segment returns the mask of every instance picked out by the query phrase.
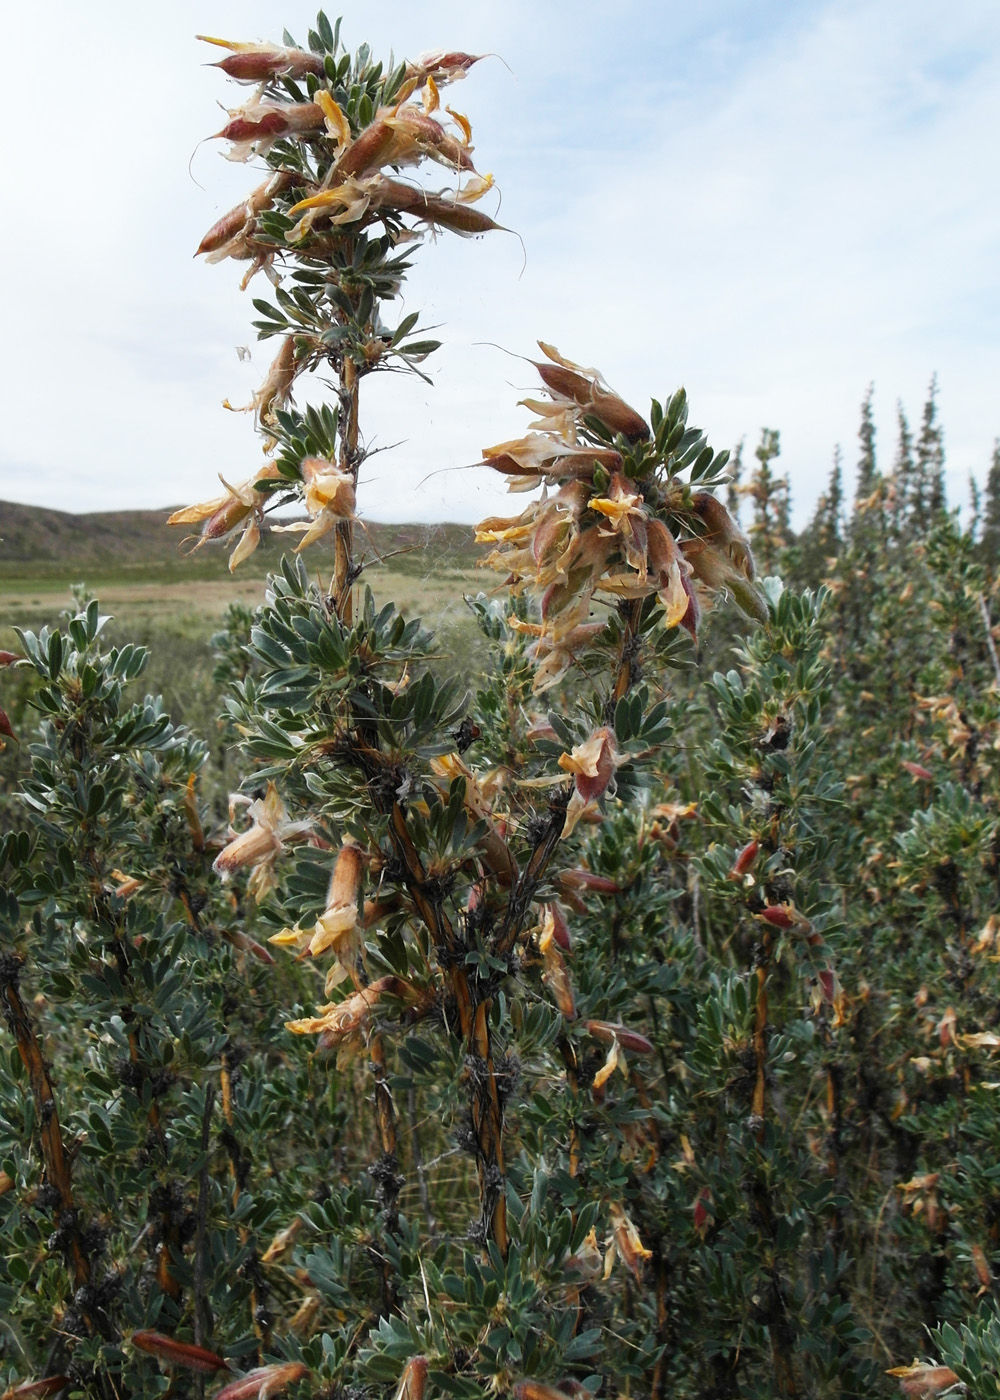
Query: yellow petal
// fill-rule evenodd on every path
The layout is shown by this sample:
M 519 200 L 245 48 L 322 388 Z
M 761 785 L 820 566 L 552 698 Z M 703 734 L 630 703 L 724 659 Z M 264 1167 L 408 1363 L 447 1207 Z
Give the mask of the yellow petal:
M 342 110 L 327 90 L 320 89 L 316 92 L 314 100 L 321 108 L 324 114 L 328 131 L 335 139 L 338 147 L 347 144 L 351 141 L 351 132 L 349 124 Z

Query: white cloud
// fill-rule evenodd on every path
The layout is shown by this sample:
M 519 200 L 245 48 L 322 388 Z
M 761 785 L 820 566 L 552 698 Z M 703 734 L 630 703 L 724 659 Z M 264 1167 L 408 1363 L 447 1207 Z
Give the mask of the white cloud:
M 761 6 L 721 0 L 703 5 L 594 4 L 388 3 L 344 17 L 345 39 L 410 54 L 442 44 L 502 53 L 515 75 L 491 59 L 454 92 L 473 121 L 480 165 L 495 172 L 504 197 L 499 218 L 522 234 L 525 250 L 507 234 L 467 243 L 446 238 L 419 253 L 405 303 L 442 327 L 433 388 L 394 376 L 365 384 L 368 441 L 403 444 L 367 462 L 362 507 L 376 518 L 472 518 L 505 506 L 487 473 L 464 470 L 484 444 L 516 434 L 527 420 L 515 405 L 533 372 L 492 346 L 530 355 L 537 335 L 604 372 L 638 406 L 686 381 L 696 417 L 718 446 L 778 426 L 801 515 L 824 484 L 836 440 L 851 464 L 859 398 L 874 378 L 883 462 L 891 460 L 897 395 L 916 419 L 930 373 L 938 371 L 950 466 L 958 490 L 970 469 L 983 472 L 1000 419 L 995 403 L 998 199 L 993 148 L 1000 110 L 1000 10 L 961 0 L 944 10 L 926 0 Z M 233 265 L 208 268 L 190 258 L 202 231 L 243 192 L 253 175 L 199 147 L 189 181 L 186 161 L 232 91 L 190 37 L 197 31 L 252 38 L 274 35 L 273 4 L 246 0 L 140 9 L 110 0 L 84 8 L 55 4 L 43 85 L 36 68 L 11 75 L 10 109 L 31 114 L 10 152 L 20 207 L 4 228 L 7 414 L 0 496 L 77 509 L 159 505 L 212 494 L 215 475 L 245 476 L 258 457 L 249 420 L 220 410 L 222 397 L 245 402 L 268 360 L 266 345 L 242 366 L 233 347 L 248 343 L 251 310 Z M 294 2 L 288 26 L 301 38 L 312 11 Z

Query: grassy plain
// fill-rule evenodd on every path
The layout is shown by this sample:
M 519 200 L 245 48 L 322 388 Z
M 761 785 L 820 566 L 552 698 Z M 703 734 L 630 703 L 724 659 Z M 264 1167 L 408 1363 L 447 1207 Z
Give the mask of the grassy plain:
M 168 511 L 77 515 L 0 502 L 0 648 L 19 649 L 14 626 L 33 630 L 59 623 L 60 613 L 72 604 L 71 587 L 81 582 L 112 619 L 104 635 L 112 642 L 132 641 L 150 648 L 150 664 L 140 683 L 146 691 L 162 694 L 172 716 L 210 740 L 218 731 L 219 700 L 213 682 L 212 635 L 222 627 L 231 602 L 253 607 L 263 600 L 268 572 L 277 567 L 281 552 L 281 537 L 273 537 L 233 575 L 228 572 L 226 547 L 212 546 L 192 552 L 164 522 Z M 420 616 L 437 634 L 442 661 L 472 684 L 486 657 L 463 596 L 495 587 L 497 576 L 477 569 L 472 528 L 455 525 L 375 525 L 359 534 L 359 551 L 368 556 L 362 579 L 381 602 L 391 598 L 408 617 Z M 32 676 L 20 667 L 5 675 L 0 700 L 18 733 L 29 733 L 35 721 L 26 704 Z M 332 551 L 322 541 L 305 553 L 306 566 L 321 580 L 330 566 Z
M 0 593 L 4 599 L 0 626 L 36 626 L 52 621 L 68 603 L 70 586 L 80 581 L 124 627 L 208 637 L 217 627 L 231 602 L 253 605 L 263 599 L 267 572 L 277 566 L 281 542 L 274 536 L 234 574 L 228 573 L 226 547 L 214 546 L 191 551 L 191 542 L 164 524 L 168 512 L 125 512 L 78 515 L 0 502 Z M 363 577 L 378 597 L 393 597 L 404 612 L 422 615 L 430 625 L 450 627 L 463 621 L 462 594 L 490 586 L 494 580 L 478 573 L 471 528 L 453 525 L 374 525 L 359 534 L 360 551 L 368 557 Z M 307 566 L 321 578 L 331 553 L 320 543 L 305 555 Z

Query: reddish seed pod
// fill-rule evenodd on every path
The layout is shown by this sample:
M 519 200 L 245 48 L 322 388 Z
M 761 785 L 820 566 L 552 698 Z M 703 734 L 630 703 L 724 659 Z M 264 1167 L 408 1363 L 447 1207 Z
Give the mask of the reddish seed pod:
M 217 134 L 218 138 L 239 142 L 251 141 L 265 136 L 278 136 L 288 131 L 289 124 L 285 116 L 276 110 L 264 113 L 257 122 L 243 118 L 237 118 L 230 122 Z
M 617 1040 L 622 1049 L 642 1055 L 650 1055 L 654 1053 L 655 1048 L 648 1038 L 620 1024 L 594 1020 L 588 1020 L 585 1024 L 589 1033 L 606 1044 Z
M 290 1362 L 282 1364 L 274 1364 L 254 1369 L 241 1378 L 230 1383 L 214 1396 L 212 1400 L 255 1400 L 263 1395 L 276 1396 L 288 1386 L 309 1373 L 309 1369 L 303 1362 Z
M 152 1330 L 140 1330 L 132 1334 L 132 1342 L 138 1349 L 159 1358 L 167 1363 L 206 1373 L 229 1369 L 226 1361 L 215 1353 L 194 1344 L 181 1343 L 170 1337 Z
M 460 234 L 473 235 L 494 231 L 505 231 L 495 221 L 481 211 L 443 199 L 428 197 L 410 210 L 414 216 L 427 222 L 436 224 Z
M 569 926 L 561 907 L 557 901 L 551 901 L 546 906 L 552 916 L 553 922 L 553 938 L 557 945 L 565 952 L 571 952 L 571 940 Z
M 195 256 L 213 252 L 232 240 L 243 228 L 247 222 L 247 209 L 245 202 L 230 210 L 217 221 L 204 235 L 196 251 Z
M 562 870 L 556 878 L 556 883 L 568 889 L 584 889 L 603 894 L 618 894 L 622 888 L 615 882 L 607 877 L 596 874 L 586 869 L 577 868 Z
M 701 608 L 695 591 L 687 574 L 682 571 L 681 576 L 681 584 L 688 597 L 688 607 L 679 624 L 688 631 L 693 640 L 697 642 L 697 629 L 699 625 L 701 616 Z
M 42 1397 L 56 1395 L 70 1384 L 70 1377 L 63 1375 L 56 1375 L 36 1381 L 26 1382 L 5 1392 L 3 1400 L 25 1400 L 29 1397 Z
M 387 152 L 393 141 L 394 132 L 385 120 L 380 119 L 373 122 L 344 150 L 336 166 L 336 176 L 339 182 L 351 176 L 358 176 L 382 164 L 381 157 Z
M 787 930 L 795 927 L 796 922 L 785 905 L 767 906 L 757 917 L 775 927 Z
M 908 772 L 915 778 L 924 781 L 933 781 L 933 774 L 925 767 L 912 761 L 902 761 L 900 766 Z
M 566 1392 L 560 1389 L 534 1381 L 524 1380 L 514 1386 L 513 1391 L 516 1400 L 567 1400 Z
M 438 51 L 422 55 L 414 62 L 407 64 L 407 75 L 419 77 L 446 75 L 453 78 L 464 75 L 483 55 L 472 55 L 459 51 Z
M 274 965 L 275 960 L 268 950 L 240 930 L 223 931 L 223 936 L 232 946 L 249 953 L 259 961 L 267 965 Z
M 729 873 L 729 879 L 736 881 L 740 880 L 747 871 L 754 865 L 759 849 L 759 844 L 755 838 L 744 846 L 737 856 Z
M 229 77 L 238 81 L 261 82 L 281 74 L 296 78 L 304 77 L 308 73 L 323 76 L 323 61 L 319 56 L 300 50 L 280 49 L 266 50 L 236 52 L 214 65 L 223 70 Z
M 428 1370 L 428 1362 L 425 1356 L 419 1355 L 410 1359 L 404 1368 L 396 1395 L 396 1400 L 423 1400 L 426 1385 Z

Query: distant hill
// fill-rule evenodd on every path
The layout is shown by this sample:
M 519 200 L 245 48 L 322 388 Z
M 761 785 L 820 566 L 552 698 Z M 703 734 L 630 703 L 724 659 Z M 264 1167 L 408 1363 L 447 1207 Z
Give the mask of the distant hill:
M 182 546 L 184 530 L 167 527 L 165 521 L 171 509 L 76 514 L 45 508 L 0 501 L 0 575 L 74 573 L 81 567 L 108 573 L 176 572 L 180 576 L 216 576 L 227 572 L 228 548 L 212 544 L 190 555 L 190 543 Z M 370 522 L 359 533 L 358 548 L 363 551 L 366 540 L 373 551 L 384 558 L 392 554 L 392 569 L 402 572 L 423 572 L 431 562 L 439 568 L 469 569 L 476 558 L 473 527 L 449 523 L 390 525 Z M 273 566 L 281 548 L 295 544 L 290 537 L 272 536 L 251 560 L 241 567 L 244 572 L 262 572 Z M 320 544 L 311 552 L 314 557 L 323 548 Z

